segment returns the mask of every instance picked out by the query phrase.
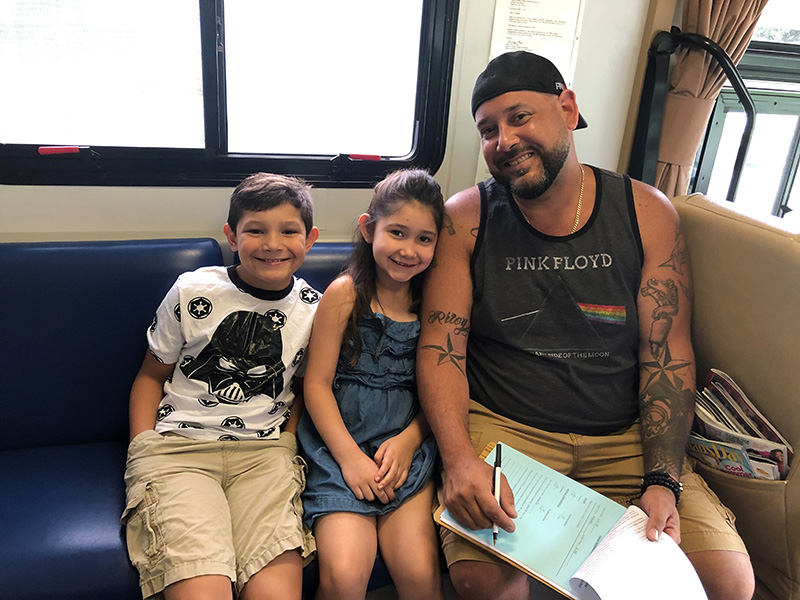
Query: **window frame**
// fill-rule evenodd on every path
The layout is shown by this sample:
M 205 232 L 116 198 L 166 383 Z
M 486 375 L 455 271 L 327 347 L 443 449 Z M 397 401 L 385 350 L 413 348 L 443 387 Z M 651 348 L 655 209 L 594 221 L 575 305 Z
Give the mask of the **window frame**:
M 40 156 L 38 144 L 0 144 L 0 183 L 22 185 L 160 186 L 231 187 L 253 172 L 263 171 L 299 176 L 319 187 L 369 187 L 387 172 L 400 168 L 419 167 L 436 172 L 444 157 L 454 60 L 459 0 L 423 0 L 413 144 L 411 152 L 405 157 L 380 158 L 372 157 L 272 154 L 240 154 L 227 152 L 227 134 L 225 118 L 224 0 L 199 0 L 205 141 L 205 149 L 144 148 L 101 146 L 83 147 L 75 154 Z
M 757 114 L 789 114 L 799 116 L 787 155 L 777 193 L 772 206 L 771 215 L 782 217 L 791 210 L 788 205 L 792 188 L 795 181 L 800 163 L 800 90 L 757 88 L 758 82 L 800 84 L 800 46 L 786 43 L 753 41 L 737 66 L 738 72 L 747 83 Z M 720 92 L 709 120 L 704 141 L 698 153 L 691 188 L 692 192 L 707 193 L 726 117 L 731 112 L 745 112 L 734 91 L 726 87 Z

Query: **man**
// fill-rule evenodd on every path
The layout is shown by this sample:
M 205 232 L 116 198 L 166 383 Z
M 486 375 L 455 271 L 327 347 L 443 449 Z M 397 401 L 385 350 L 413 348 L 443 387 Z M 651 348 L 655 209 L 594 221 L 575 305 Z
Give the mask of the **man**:
M 497 56 L 478 78 L 473 91 L 472 109 L 481 139 L 483 156 L 493 177 L 452 197 L 446 204 L 447 218 L 425 289 L 417 370 L 422 406 L 439 445 L 444 467 L 443 502 L 459 521 L 474 529 L 496 525 L 513 532 L 515 512 L 512 491 L 503 480 L 499 507 L 492 494 L 491 467 L 476 456 L 488 442 L 502 441 L 624 504 L 636 501 L 649 516 L 646 533 L 651 540 L 665 533 L 681 543 L 712 600 L 751 598 L 754 585 L 751 564 L 730 514 L 684 462 L 684 450 L 693 415 L 696 369 L 690 340 L 691 280 L 677 215 L 670 202 L 657 190 L 617 174 L 578 163 L 573 142 L 573 130 L 586 126 L 572 92 L 549 60 L 523 51 Z M 526 575 L 454 535 L 443 531 L 443 547 L 454 586 L 463 598 L 529 598 L 529 586 Z M 671 573 L 663 572 L 651 585 L 668 585 Z

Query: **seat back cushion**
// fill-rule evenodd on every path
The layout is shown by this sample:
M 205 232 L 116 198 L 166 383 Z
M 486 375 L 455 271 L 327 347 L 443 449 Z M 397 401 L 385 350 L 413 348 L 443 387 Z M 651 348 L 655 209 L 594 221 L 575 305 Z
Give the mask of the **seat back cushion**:
M 19 448 L 87 442 L 125 441 L 128 436 L 127 404 L 130 388 L 146 351 L 146 331 L 161 300 L 180 273 L 207 265 L 221 264 L 222 256 L 216 239 L 193 239 L 0 244 L 3 285 L 0 291 L 0 328 L 5 342 L 0 346 L 0 380 L 5 382 L 4 420 L 10 425 L 0 437 L 0 449 Z

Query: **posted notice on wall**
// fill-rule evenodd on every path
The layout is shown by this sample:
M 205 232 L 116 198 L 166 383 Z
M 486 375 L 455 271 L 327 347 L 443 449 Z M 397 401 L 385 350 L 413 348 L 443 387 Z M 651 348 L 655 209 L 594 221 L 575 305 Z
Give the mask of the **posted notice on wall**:
M 584 5 L 584 0 L 496 0 L 494 19 L 489 60 L 507 51 L 525 50 L 544 56 L 553 62 L 562 74 L 568 89 L 572 87 Z M 491 176 L 481 156 L 478 163 L 475 182 L 481 181 Z
M 564 76 L 567 87 L 571 87 L 573 78 L 582 18 L 584 0 L 497 0 L 496 4 L 491 45 L 491 58 L 508 51 L 525 50 L 545 56 L 555 64 Z

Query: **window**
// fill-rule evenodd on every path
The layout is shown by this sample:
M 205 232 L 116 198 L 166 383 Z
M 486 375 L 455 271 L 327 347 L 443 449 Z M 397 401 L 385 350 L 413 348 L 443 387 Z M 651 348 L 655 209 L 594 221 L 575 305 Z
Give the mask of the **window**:
M 0 76 L 6 93 L 0 95 L 0 182 L 25 184 L 146 185 L 233 185 L 250 173 L 261 170 L 298 175 L 321 186 L 369 185 L 390 169 L 413 165 L 436 170 L 443 158 L 458 5 L 458 0 L 368 0 L 265 2 L 242 0 L 138 0 L 132 4 L 101 0 L 0 0 Z
M 765 8 L 748 49 L 737 67 L 754 100 L 756 112 L 753 134 L 734 200 L 737 209 L 755 216 L 772 215 L 782 217 L 793 210 L 800 210 L 800 183 L 795 184 L 800 152 L 800 6 L 793 0 L 771 0 Z M 718 98 L 709 125 L 705 142 L 698 156 L 693 189 L 718 199 L 726 198 L 735 160 L 746 121 L 745 114 L 732 88 L 725 87 Z

